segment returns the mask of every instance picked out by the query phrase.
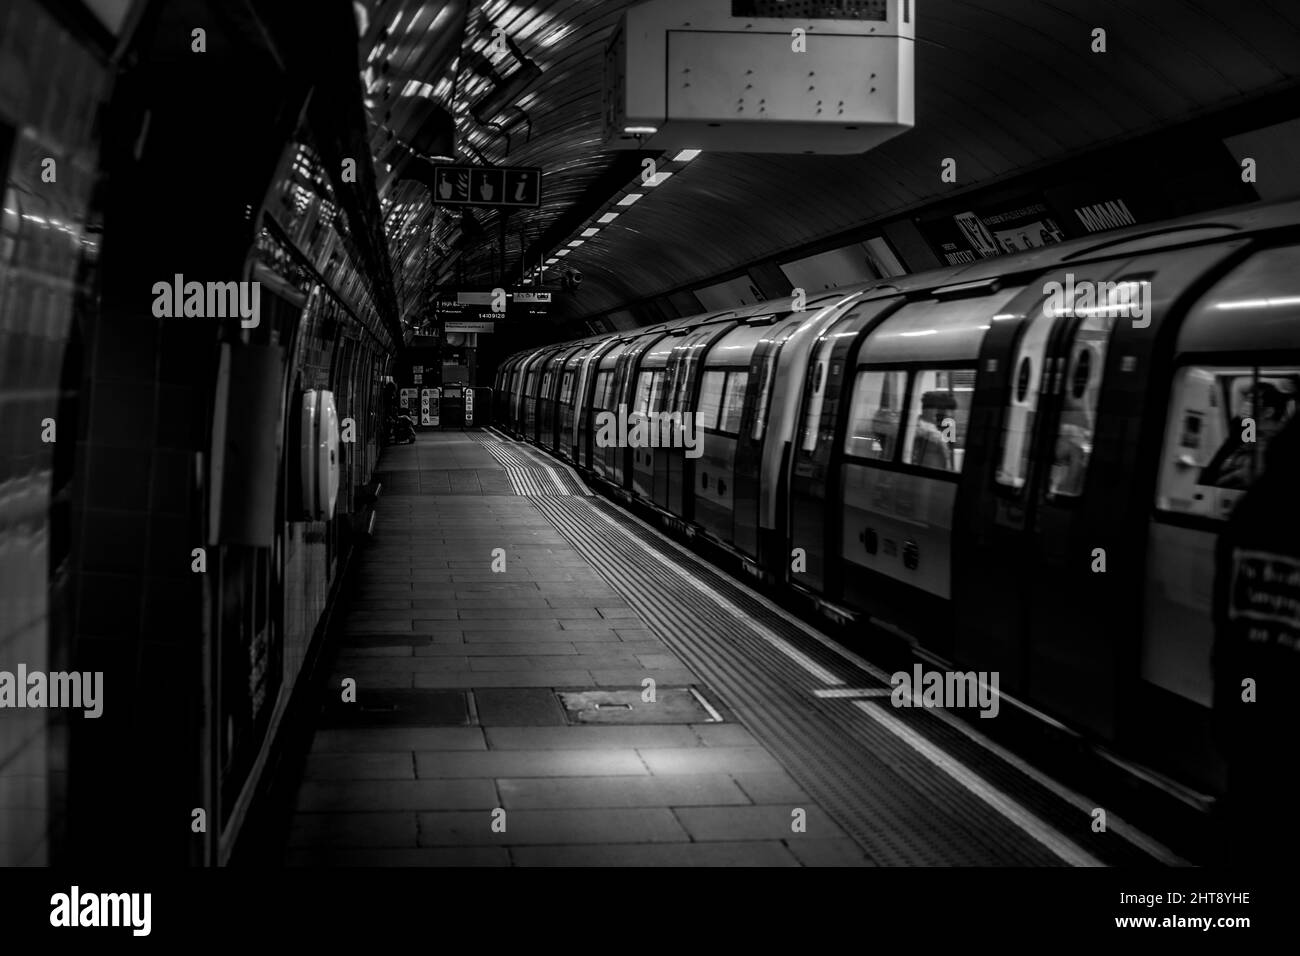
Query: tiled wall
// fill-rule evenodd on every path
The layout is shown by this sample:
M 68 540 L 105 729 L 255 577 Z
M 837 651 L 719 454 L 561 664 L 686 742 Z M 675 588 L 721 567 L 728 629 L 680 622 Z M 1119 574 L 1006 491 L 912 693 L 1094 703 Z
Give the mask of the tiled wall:
M 105 91 L 106 72 L 95 56 L 71 37 L 34 0 L 6 0 L 0 4 L 0 125 L 0 143 L 12 136 L 0 225 L 0 670 L 13 672 L 21 662 L 31 670 L 45 671 L 66 668 L 66 639 L 52 623 L 49 603 L 50 563 L 64 557 L 64 541 L 52 539 L 50 516 L 55 446 L 42 441 L 42 419 L 54 418 L 57 442 L 76 441 L 75 421 L 58 420 L 61 381 L 85 250 L 95 241 L 85 230 L 85 217 L 98 158 L 92 130 L 96 107 Z M 4 709 L 0 711 L 0 866 L 48 863 L 53 832 L 59 822 L 67 756 L 61 711 Z M 54 158 L 54 182 L 42 181 L 43 159 Z M 75 390 L 75 380 L 62 385 Z

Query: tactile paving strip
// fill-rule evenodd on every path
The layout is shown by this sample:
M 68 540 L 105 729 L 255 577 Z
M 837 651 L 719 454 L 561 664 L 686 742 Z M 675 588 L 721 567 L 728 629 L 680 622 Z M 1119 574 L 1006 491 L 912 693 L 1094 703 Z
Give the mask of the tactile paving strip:
M 539 461 L 531 456 L 525 457 L 516 452 L 516 448 L 523 449 L 518 445 L 512 446 L 488 434 L 477 432 L 468 432 L 472 439 L 481 445 L 505 470 L 517 495 L 530 497 L 549 496 L 590 495 L 589 491 L 563 466 L 538 467 Z
M 859 843 L 872 860 L 883 865 L 1061 865 L 1060 858 L 885 731 L 874 735 L 862 714 L 850 723 L 834 708 L 819 706 L 811 691 L 825 684 L 750 626 L 753 620 L 772 633 L 797 632 L 703 563 L 665 553 L 685 574 L 670 574 L 653 554 L 666 544 L 601 500 L 568 497 L 532 499 L 534 504 L 609 581 L 654 630 L 714 690 L 758 739 L 766 745 L 824 810 Z M 831 652 L 804 635 L 800 640 L 790 642 L 833 675 Z M 720 606 L 687 578 L 707 581 L 732 607 Z

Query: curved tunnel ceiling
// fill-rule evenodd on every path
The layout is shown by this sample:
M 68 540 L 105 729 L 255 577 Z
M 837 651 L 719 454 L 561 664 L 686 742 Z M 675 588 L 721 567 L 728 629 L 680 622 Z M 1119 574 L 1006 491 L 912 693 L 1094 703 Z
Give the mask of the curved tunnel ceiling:
M 564 297 L 568 315 L 590 315 L 740 268 L 757 259 L 834 235 L 960 189 L 990 182 L 1291 85 L 1300 77 L 1300 6 L 1292 0 L 1255 0 L 1242 4 L 1191 3 L 1186 0 L 1088 0 L 1067 4 L 995 0 L 920 0 L 916 5 L 916 128 L 863 155 L 845 156 L 705 153 L 653 190 L 565 260 L 586 274 L 580 293 Z M 508 275 L 518 275 L 521 253 L 576 204 L 595 206 L 612 197 L 590 194 L 593 183 L 627 151 L 601 149 L 603 46 L 629 3 L 561 1 L 526 5 L 491 1 L 471 9 L 465 44 L 471 49 L 476 15 L 504 30 L 544 72 L 519 99 L 532 124 L 526 142 L 524 123 L 512 124 L 509 155 L 499 132 L 478 127 L 458 94 L 457 114 L 463 138 L 492 163 L 541 166 L 544 171 L 543 206 L 511 217 L 507 235 Z M 482 231 L 464 247 L 455 276 L 466 284 L 498 282 L 497 214 L 479 212 Z M 940 163 L 946 156 L 957 159 L 958 185 L 941 183 Z M 1106 28 L 1108 53 L 1091 53 L 1091 31 Z M 455 275 L 444 263 L 430 268 L 434 279 Z M 464 63 L 459 70 L 465 99 L 487 82 L 466 89 Z M 480 24 L 478 47 L 487 47 Z

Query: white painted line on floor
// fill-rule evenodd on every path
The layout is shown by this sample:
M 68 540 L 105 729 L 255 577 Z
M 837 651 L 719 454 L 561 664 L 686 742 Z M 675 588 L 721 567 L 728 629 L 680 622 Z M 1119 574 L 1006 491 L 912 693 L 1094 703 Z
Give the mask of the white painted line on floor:
M 889 697 L 893 692 L 892 688 L 832 688 L 828 689 L 816 689 L 812 692 L 815 697 L 826 699 Z
M 664 567 L 671 571 L 723 610 L 748 626 L 751 630 L 775 649 L 789 658 L 822 683 L 828 685 L 842 685 L 844 681 L 783 640 L 777 635 L 753 620 L 743 611 L 712 588 L 698 581 L 687 571 L 652 550 L 647 550 L 648 554 Z M 618 531 L 625 531 L 615 521 L 598 508 L 593 507 L 592 512 Z
M 1072 866 L 1100 867 L 1104 864 L 1052 827 L 1044 822 L 971 771 L 964 765 L 908 727 L 888 710 L 858 701 L 855 706 L 870 718 L 901 739 L 917 752 L 1027 834 L 1045 846 L 1061 859 Z
M 692 686 L 690 691 L 700 704 L 708 711 L 711 716 L 711 722 L 723 722 L 723 718 L 717 710 Z
M 560 494 L 564 494 L 566 486 L 561 477 L 552 465 L 552 460 L 545 454 L 523 443 L 519 443 L 522 451 L 531 459 L 543 467 L 549 472 L 557 487 Z M 562 463 L 557 463 L 560 468 L 564 468 L 569 471 L 578 487 L 587 492 L 586 486 L 572 469 Z

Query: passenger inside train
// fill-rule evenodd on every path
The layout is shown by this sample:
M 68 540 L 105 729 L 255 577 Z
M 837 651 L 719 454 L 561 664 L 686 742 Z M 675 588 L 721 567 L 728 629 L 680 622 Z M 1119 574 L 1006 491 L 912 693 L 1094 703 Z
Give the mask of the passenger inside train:
M 1232 412 L 1223 444 L 1200 473 L 1197 483 L 1231 489 L 1249 488 L 1259 472 L 1271 441 L 1296 411 L 1297 379 L 1293 377 L 1275 377 L 1266 372 L 1262 375 L 1257 371 L 1250 377 L 1222 374 L 1217 375 L 1216 388 L 1225 399 L 1219 407 Z M 1229 404 L 1226 400 L 1229 395 L 1235 399 Z

